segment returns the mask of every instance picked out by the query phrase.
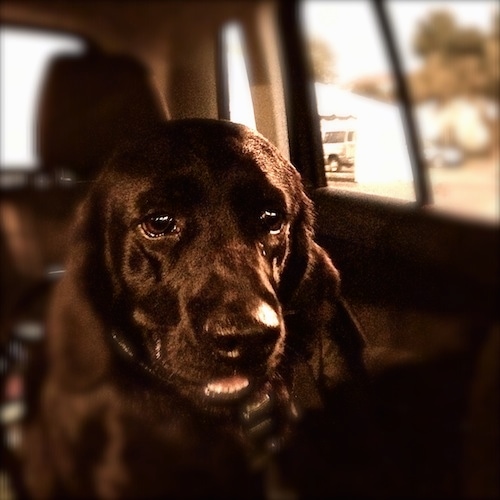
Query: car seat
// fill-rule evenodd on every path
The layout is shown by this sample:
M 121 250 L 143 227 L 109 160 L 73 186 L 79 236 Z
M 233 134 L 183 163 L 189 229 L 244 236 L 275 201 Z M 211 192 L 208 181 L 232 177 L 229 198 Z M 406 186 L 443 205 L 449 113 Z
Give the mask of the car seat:
M 10 484 L 13 492 L 20 492 L 21 484 L 16 469 L 19 423 L 27 418 L 37 393 L 36 381 L 42 378 L 43 368 L 35 359 L 43 345 L 45 312 L 53 282 L 64 272 L 63 263 L 70 248 L 67 236 L 76 207 L 97 175 L 105 158 L 120 142 L 138 134 L 148 122 L 167 119 L 166 110 L 146 68 L 137 60 L 128 56 L 107 54 L 90 45 L 84 53 L 58 56 L 51 61 L 41 88 L 36 129 L 39 164 L 34 172 L 25 172 L 2 170 L 0 182 L 2 197 L 0 204 L 0 249 L 2 257 L 2 305 L 0 317 L 0 358 L 3 398 L 0 410 L 0 421 L 10 469 L 2 480 Z

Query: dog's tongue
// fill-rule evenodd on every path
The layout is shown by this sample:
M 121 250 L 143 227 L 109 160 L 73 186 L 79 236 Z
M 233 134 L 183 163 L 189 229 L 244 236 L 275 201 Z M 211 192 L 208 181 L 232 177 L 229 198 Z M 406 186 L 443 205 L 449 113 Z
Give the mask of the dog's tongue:
M 249 379 L 241 375 L 234 375 L 234 376 L 217 379 L 210 381 L 205 387 L 204 391 L 207 396 L 219 400 L 230 400 L 239 398 L 242 394 L 249 386 Z

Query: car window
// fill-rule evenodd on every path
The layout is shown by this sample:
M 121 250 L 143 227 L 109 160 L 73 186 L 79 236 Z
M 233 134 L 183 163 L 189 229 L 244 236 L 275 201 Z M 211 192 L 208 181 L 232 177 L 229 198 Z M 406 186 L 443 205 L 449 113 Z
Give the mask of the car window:
M 36 111 L 39 89 L 49 62 L 54 55 L 62 53 L 77 53 L 83 50 L 84 42 L 73 36 L 54 34 L 10 27 L 0 27 L 0 46 L 1 50 L 0 67 L 0 168 L 31 170 L 35 168 L 38 164 L 36 148 Z
M 464 217 L 499 222 L 499 143 L 498 139 L 499 93 L 499 18 L 497 2 L 485 0 L 468 2 L 388 0 L 387 9 L 403 70 L 409 87 L 421 151 L 432 189 L 433 207 L 438 210 Z M 303 20 L 314 78 L 323 143 L 324 162 L 328 186 L 333 188 L 386 196 L 406 200 L 414 200 L 413 177 L 404 135 L 397 91 L 373 7 L 368 1 L 347 2 L 337 1 L 305 0 L 303 4 Z M 340 141 L 330 142 L 332 134 Z
M 498 1 L 413 1 L 389 0 L 388 7 L 411 94 L 425 160 L 429 171 L 435 205 L 443 210 L 464 216 L 499 221 L 499 150 L 498 129 L 500 88 L 499 67 L 500 26 Z
M 245 52 L 243 33 L 241 26 L 238 23 L 232 22 L 224 26 L 222 32 L 223 48 L 223 52 L 227 69 L 227 83 L 229 98 L 229 119 L 234 122 L 241 123 L 255 129 L 256 127 L 255 117 L 247 70 Z
M 323 154 L 328 185 L 335 188 L 414 201 L 415 197 L 412 172 L 398 103 L 389 92 L 393 85 L 389 62 L 372 7 L 368 1 L 345 2 L 339 1 L 306 0 L 302 5 L 302 17 L 313 73 L 323 146 Z

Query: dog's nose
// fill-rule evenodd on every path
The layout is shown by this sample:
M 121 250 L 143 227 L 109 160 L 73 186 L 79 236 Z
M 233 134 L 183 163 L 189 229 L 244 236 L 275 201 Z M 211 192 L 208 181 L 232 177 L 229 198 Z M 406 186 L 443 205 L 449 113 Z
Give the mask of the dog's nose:
M 266 303 L 262 303 L 249 315 L 243 315 L 239 317 L 229 317 L 225 315 L 221 317 L 214 316 L 207 320 L 205 327 L 205 332 L 208 336 L 211 344 L 216 353 L 224 358 L 236 361 L 247 361 L 256 363 L 264 361 L 273 351 L 279 339 L 280 333 L 280 322 L 276 311 Z
M 271 354 L 275 347 L 279 337 L 279 330 L 275 328 L 266 328 L 253 325 L 245 329 L 218 331 L 214 334 L 212 332 L 212 343 L 218 354 L 223 357 L 229 359 L 257 362 L 264 361 Z

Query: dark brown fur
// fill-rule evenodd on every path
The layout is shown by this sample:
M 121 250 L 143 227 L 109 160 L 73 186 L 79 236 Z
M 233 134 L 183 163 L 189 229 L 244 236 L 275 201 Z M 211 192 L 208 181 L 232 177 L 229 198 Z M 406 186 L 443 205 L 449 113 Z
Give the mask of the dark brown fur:
M 120 149 L 109 161 L 78 213 L 67 271 L 57 289 L 49 322 L 49 370 L 41 401 L 41 411 L 27 435 L 28 455 L 27 481 L 36 497 L 60 494 L 77 497 L 226 496 L 253 496 L 262 491 L 256 479 L 274 455 L 293 446 L 295 431 L 308 407 L 322 406 L 322 395 L 352 380 L 361 368 L 362 341 L 353 330 L 336 330 L 334 323 L 339 299 L 339 274 L 324 251 L 313 240 L 312 204 L 304 193 L 299 174 L 266 139 L 242 126 L 211 120 L 186 120 L 159 125 L 137 143 Z M 206 386 L 209 381 L 231 379 L 237 373 L 250 383 L 236 398 L 213 397 Z M 176 219 L 176 229 L 154 238 L 144 229 L 151 214 L 167 214 Z M 266 219 L 265 213 L 278 213 L 278 219 Z

